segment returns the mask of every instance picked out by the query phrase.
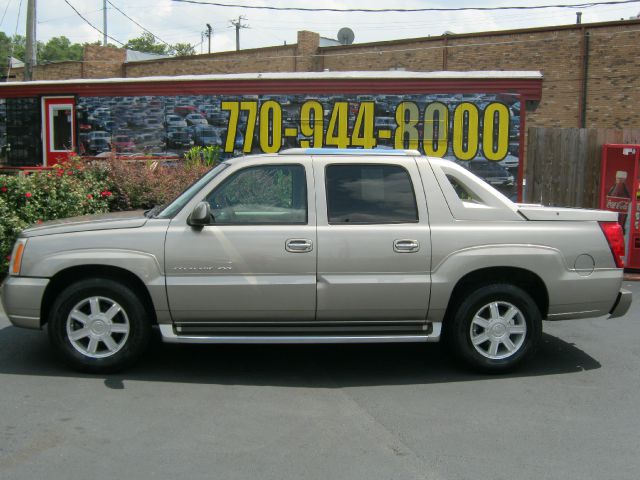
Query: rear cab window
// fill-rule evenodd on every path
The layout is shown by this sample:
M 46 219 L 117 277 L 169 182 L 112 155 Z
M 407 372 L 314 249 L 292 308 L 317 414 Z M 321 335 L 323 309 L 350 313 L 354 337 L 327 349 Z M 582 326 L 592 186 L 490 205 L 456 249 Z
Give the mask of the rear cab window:
M 474 175 L 464 168 L 447 160 L 431 158 L 430 162 L 435 176 L 451 213 L 456 220 L 522 220 L 521 216 L 517 213 L 518 207 L 505 196 L 478 177 Z

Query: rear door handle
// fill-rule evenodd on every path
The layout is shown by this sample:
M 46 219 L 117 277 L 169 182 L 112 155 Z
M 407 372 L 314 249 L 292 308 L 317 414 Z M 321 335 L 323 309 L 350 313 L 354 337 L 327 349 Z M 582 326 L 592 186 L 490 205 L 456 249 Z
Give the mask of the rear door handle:
M 286 251 L 293 253 L 300 253 L 309 252 L 313 250 L 313 242 L 308 239 L 287 239 L 285 245 Z
M 393 246 L 395 252 L 400 253 L 410 253 L 419 251 L 419 243 L 417 240 L 409 239 L 399 239 L 394 241 Z

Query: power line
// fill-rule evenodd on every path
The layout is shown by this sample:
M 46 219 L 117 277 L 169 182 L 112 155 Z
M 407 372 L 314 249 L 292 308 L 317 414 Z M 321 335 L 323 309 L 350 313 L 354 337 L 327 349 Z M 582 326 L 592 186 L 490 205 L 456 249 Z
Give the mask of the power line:
M 104 32 L 98 28 L 96 27 L 83 16 L 82 15 L 68 0 L 65 0 L 65 4 L 66 3 L 73 9 L 75 13 L 91 27 L 102 35 L 106 35 L 107 37 L 108 38 L 119 44 L 124 48 L 125 44 L 115 38 L 108 35 Z
M 15 41 L 12 41 L 10 45 L 9 61 L 9 65 L 7 71 L 7 75 L 6 73 L 7 80 L 9 79 L 13 61 L 13 57 L 15 44 Z M 18 11 L 13 39 L 15 39 L 17 34 L 20 17 L 22 6 L 23 0 L 20 0 Z
M 16 20 L 16 25 L 14 34 L 14 38 L 17 34 L 20 17 L 23 0 L 20 0 L 18 11 L 18 14 Z
M 106 1 L 111 5 L 111 6 L 128 19 L 146 32 L 150 34 L 156 39 L 170 48 L 174 48 L 170 44 L 166 42 L 149 30 L 143 26 L 124 12 L 109 0 Z
M 12 0 L 8 0 L 8 1 L 1 19 L 0 22 L 0 26 L 3 23 L 8 9 L 12 2 Z
M 588 8 L 596 6 L 640 3 L 640 0 L 621 0 L 577 3 L 573 4 L 540 5 L 528 6 L 506 6 L 484 7 L 453 7 L 431 8 L 399 9 L 395 8 L 377 9 L 366 9 L 362 8 L 350 9 L 326 8 L 288 7 L 259 6 L 201 1 L 199 0 L 172 0 L 173 2 L 215 6 L 221 7 L 240 8 L 262 10 L 285 11 L 320 12 L 346 12 L 369 13 L 405 13 L 430 12 L 482 11 L 517 10 L 533 10 L 557 8 Z

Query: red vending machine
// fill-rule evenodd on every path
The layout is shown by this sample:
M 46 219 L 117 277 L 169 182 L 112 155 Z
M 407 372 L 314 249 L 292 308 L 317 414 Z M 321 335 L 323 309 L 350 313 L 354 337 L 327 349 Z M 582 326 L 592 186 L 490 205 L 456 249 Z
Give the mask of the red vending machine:
M 632 269 L 640 269 L 640 170 L 639 166 L 640 154 L 640 145 L 606 144 L 602 146 L 602 166 L 600 200 L 600 208 L 618 212 L 618 220 L 622 227 L 625 237 L 626 252 L 625 267 Z

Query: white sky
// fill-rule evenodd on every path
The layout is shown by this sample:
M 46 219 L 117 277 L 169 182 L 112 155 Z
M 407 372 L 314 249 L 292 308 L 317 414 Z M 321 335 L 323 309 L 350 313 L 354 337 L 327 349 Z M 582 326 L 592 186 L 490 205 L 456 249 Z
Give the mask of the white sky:
M 551 9 L 528 11 L 479 12 L 475 11 L 441 13 L 437 12 L 411 13 L 325 13 L 283 12 L 204 6 L 174 2 L 170 0 L 112 0 L 110 1 L 146 28 L 168 43 L 187 42 L 196 45 L 196 53 L 206 52 L 206 41 L 201 44 L 206 22 L 213 26 L 212 52 L 235 50 L 235 29 L 229 27 L 229 20 L 243 14 L 250 28 L 241 30 L 241 48 L 253 48 L 295 43 L 297 30 L 311 30 L 330 38 L 336 38 L 339 28 L 349 26 L 355 33 L 355 43 L 439 35 L 446 31 L 461 33 L 568 24 L 576 23 L 576 9 Z M 408 8 L 480 6 L 503 6 L 578 3 L 578 0 L 485 0 L 481 1 L 371 0 L 331 0 L 319 1 L 289 0 L 228 0 L 228 3 L 252 5 L 346 8 Z M 77 16 L 64 0 L 37 0 L 37 39 L 45 42 L 51 37 L 65 35 L 73 42 L 80 42 L 102 40 L 102 35 L 93 29 Z M 0 0 L 0 18 L 7 11 L 0 25 L 0 30 L 9 35 L 25 33 L 27 0 Z M 583 8 L 583 23 L 627 19 L 640 13 L 640 1 L 632 4 Z M 122 42 L 140 35 L 143 31 L 108 4 L 108 34 Z M 102 0 L 69 0 L 91 23 L 102 29 Z M 20 3 L 22 7 L 18 18 Z

